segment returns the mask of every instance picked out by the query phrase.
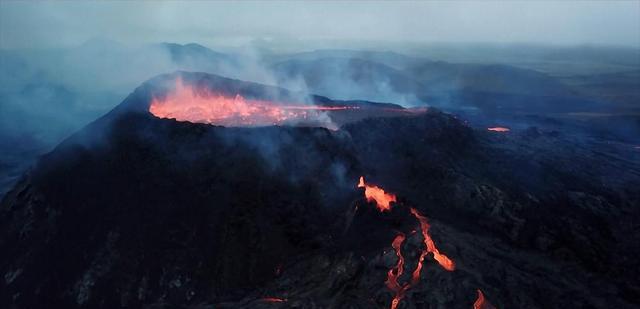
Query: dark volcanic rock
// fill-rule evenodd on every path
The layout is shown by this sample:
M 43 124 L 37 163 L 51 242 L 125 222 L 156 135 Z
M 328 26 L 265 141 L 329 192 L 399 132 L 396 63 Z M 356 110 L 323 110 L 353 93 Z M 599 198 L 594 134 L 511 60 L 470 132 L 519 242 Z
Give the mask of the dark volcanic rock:
M 15 302 L 31 307 L 44 302 L 99 306 L 131 305 L 143 300 L 164 299 L 177 303 L 217 290 L 226 295 L 271 279 L 277 266 L 292 255 L 321 247 L 332 232 L 334 205 L 347 205 L 353 198 L 353 192 L 345 191 L 344 177 L 356 179 L 352 171 L 354 162 L 340 140 L 324 129 L 265 128 L 261 130 L 225 129 L 132 115 L 120 118 L 103 138 L 103 144 L 90 147 L 70 140 L 45 157 L 8 197 L 3 205 L 2 228 L 3 265 L 10 269 L 23 270 L 3 293 L 19 294 Z
M 412 272 L 423 244 L 420 233 L 411 233 L 419 226 L 407 210 L 412 206 L 430 218 L 432 236 L 438 247 L 458 264 L 454 272 L 443 271 L 428 255 L 420 282 L 408 291 L 398 308 L 472 308 L 478 288 L 497 308 L 631 308 L 638 305 L 638 233 L 640 173 L 638 158 L 613 146 L 573 140 L 567 131 L 560 136 L 547 135 L 543 128 L 505 135 L 474 131 L 453 117 L 435 110 L 391 118 L 371 102 L 350 102 L 367 106 L 366 116 L 345 116 L 345 124 L 338 132 L 320 128 L 285 127 L 229 128 L 156 118 L 147 112 L 150 97 L 163 94 L 163 85 L 177 76 L 167 75 L 143 84 L 112 112 L 77 133 L 44 157 L 3 200 L 0 211 L 0 308 L 113 308 L 117 307 L 180 308 L 388 308 L 393 294 L 385 286 L 387 272 L 397 261 L 390 242 L 399 230 L 410 235 L 403 247 L 408 275 Z M 296 97 L 284 90 L 198 73 L 180 73 L 186 81 L 258 97 Z M 380 214 L 356 186 L 359 175 L 399 197 L 391 212 Z M 327 98 L 311 97 L 316 103 L 337 104 Z

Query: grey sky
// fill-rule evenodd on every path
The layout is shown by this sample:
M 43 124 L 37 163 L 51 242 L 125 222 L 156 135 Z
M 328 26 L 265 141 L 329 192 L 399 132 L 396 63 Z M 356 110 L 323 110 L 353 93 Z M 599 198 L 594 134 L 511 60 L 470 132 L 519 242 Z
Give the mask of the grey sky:
M 461 2 L 207 2 L 188 1 L 182 2 L 15 2 L 0 1 L 0 48 L 55 47 L 77 45 L 93 37 L 109 38 L 126 44 L 166 41 L 182 43 L 195 42 L 212 45 L 222 44 L 233 45 L 259 38 L 294 40 L 348 40 L 432 42 L 526 42 L 560 44 L 606 44 L 640 46 L 640 1 L 572 1 L 550 2 L 541 1 L 493 2 L 483 1 Z

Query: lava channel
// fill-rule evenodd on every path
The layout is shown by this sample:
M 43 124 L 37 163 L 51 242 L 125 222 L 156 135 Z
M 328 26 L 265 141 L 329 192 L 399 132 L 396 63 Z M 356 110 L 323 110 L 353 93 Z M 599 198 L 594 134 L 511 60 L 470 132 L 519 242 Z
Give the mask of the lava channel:
M 429 233 L 430 225 L 427 218 L 419 213 L 415 208 L 410 208 L 411 214 L 418 220 L 423 238 L 424 248 L 419 256 L 417 264 L 409 282 L 402 284 L 398 281 L 404 272 L 405 260 L 402 251 L 402 244 L 407 237 L 401 233 L 396 236 L 392 243 L 392 247 L 395 251 L 397 258 L 396 265 L 389 269 L 387 276 L 386 285 L 394 294 L 390 308 L 396 309 L 400 302 L 404 297 L 407 290 L 419 283 L 425 258 L 430 252 L 433 256 L 435 261 L 443 268 L 448 271 L 455 270 L 455 262 L 439 251 Z M 358 185 L 359 188 L 365 187 L 365 196 L 369 202 L 376 201 L 376 206 L 381 212 L 390 210 L 391 206 L 390 202 L 396 202 L 396 196 L 386 192 L 383 189 L 376 186 L 366 184 L 363 177 L 361 175 Z
M 438 250 L 433 240 L 430 236 L 429 232 L 430 226 L 428 222 L 426 217 L 421 215 L 415 208 L 411 208 L 410 210 L 413 215 L 419 222 L 421 227 L 422 235 L 424 239 L 424 243 L 426 248 L 426 253 L 422 253 L 425 255 L 428 253 L 432 253 L 434 258 L 438 263 L 441 266 L 446 270 L 451 271 L 455 270 L 455 263 L 449 258 Z
M 391 303 L 391 309 L 396 309 L 399 303 L 404 296 L 405 292 L 412 286 L 408 283 L 401 285 L 398 281 L 399 277 L 403 274 L 404 270 L 404 265 L 405 261 L 402 252 L 401 247 L 406 238 L 404 234 L 400 233 L 393 239 L 392 246 L 395 251 L 397 258 L 396 265 L 389 270 L 387 276 L 386 284 L 389 289 L 395 293 L 394 297 Z
M 478 295 L 476 300 L 473 305 L 473 309 L 497 309 L 493 305 L 488 302 L 485 297 L 481 290 L 478 289 L 477 292 Z

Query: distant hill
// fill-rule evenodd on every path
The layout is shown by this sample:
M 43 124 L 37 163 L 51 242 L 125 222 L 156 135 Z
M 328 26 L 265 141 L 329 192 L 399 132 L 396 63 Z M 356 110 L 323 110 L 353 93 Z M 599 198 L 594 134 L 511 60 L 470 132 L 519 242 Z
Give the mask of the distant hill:
M 142 50 L 138 52 L 144 54 L 145 52 L 156 53 L 165 53 L 169 64 L 175 69 L 188 71 L 207 72 L 228 76 L 240 70 L 243 60 L 239 57 L 235 55 L 231 55 L 216 51 L 202 45 L 194 43 L 184 44 L 168 43 L 152 44 L 146 48 L 147 51 Z
M 606 101 L 612 105 L 611 108 L 617 111 L 625 110 L 626 111 L 631 110 L 636 112 L 640 112 L 640 70 L 631 70 L 622 72 L 573 76 L 562 78 L 562 81 L 575 88 L 582 94 L 594 98 Z
M 355 58 L 322 58 L 313 60 L 289 60 L 275 64 L 271 68 L 279 84 L 286 84 L 298 80 L 302 80 L 309 92 L 341 99 L 363 99 L 375 101 L 393 101 L 402 100 L 401 96 L 412 95 L 419 89 L 420 85 L 414 80 L 401 71 L 377 62 Z M 409 103 L 407 102 L 393 102 L 397 103 Z
M 275 63 L 271 68 L 279 84 L 335 98 L 348 99 L 365 99 L 375 101 L 383 101 L 406 105 L 429 105 L 438 106 L 446 109 L 470 107 L 486 112 L 545 112 L 594 111 L 602 108 L 595 98 L 584 97 L 577 91 L 556 78 L 537 71 L 499 64 L 452 63 L 440 61 L 419 60 L 393 53 L 389 54 L 361 52 L 363 56 L 372 56 L 367 59 L 351 57 L 359 54 L 353 51 L 328 50 L 297 54 L 291 59 Z M 402 60 L 406 66 L 403 70 L 370 59 L 372 58 Z M 321 57 L 325 55 L 332 55 L 336 57 Z
M 420 58 L 412 57 L 402 54 L 396 52 L 388 51 L 356 50 L 340 49 L 319 49 L 321 50 L 274 56 L 271 61 L 274 63 L 288 60 L 305 61 L 312 61 L 327 58 L 346 58 L 351 59 L 355 58 L 379 63 L 397 69 L 403 69 L 410 65 L 424 61 L 424 59 Z
M 530 95 L 573 96 L 572 90 L 548 75 L 538 72 L 506 65 L 492 64 L 457 64 L 439 61 L 440 62 L 430 62 L 408 69 L 408 75 L 424 84 L 428 89 L 447 90 L 455 91 L 461 89 L 465 90 Z
M 413 48 L 411 53 L 420 55 L 427 58 L 456 63 L 506 64 L 540 71 L 555 76 L 564 76 L 580 74 L 589 74 L 609 72 L 617 72 L 640 67 L 640 48 L 589 45 L 569 46 L 560 46 L 532 44 L 449 43 L 441 44 L 430 44 Z
M 160 43 L 159 46 L 167 49 L 171 57 L 172 61 L 178 64 L 189 65 L 206 64 L 208 65 L 213 64 L 220 65 L 225 64 L 229 65 L 236 64 L 237 59 L 229 55 L 214 51 L 202 45 L 194 43 L 184 44 L 184 45 L 173 43 Z

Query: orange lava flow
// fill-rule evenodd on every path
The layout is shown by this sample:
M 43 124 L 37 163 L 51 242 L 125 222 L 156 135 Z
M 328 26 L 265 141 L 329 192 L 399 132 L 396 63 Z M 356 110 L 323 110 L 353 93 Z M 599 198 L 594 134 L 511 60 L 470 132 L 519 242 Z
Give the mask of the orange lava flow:
M 422 215 L 419 211 L 414 208 L 410 208 L 410 213 L 418 220 L 423 238 L 424 247 L 418 259 L 416 267 L 411 275 L 411 280 L 403 284 L 398 281 L 403 274 L 405 266 L 405 259 L 402 253 L 402 245 L 406 239 L 405 234 L 401 233 L 396 236 L 391 243 L 397 257 L 397 261 L 395 265 L 388 270 L 385 284 L 394 294 L 390 307 L 390 309 L 396 309 L 408 290 L 420 282 L 421 276 L 421 272 L 424 266 L 424 260 L 427 255 L 432 254 L 435 261 L 444 269 L 448 271 L 453 271 L 457 268 L 455 262 L 439 251 L 429 233 L 430 227 L 427 217 Z M 391 202 L 396 202 L 396 196 L 386 192 L 382 189 L 376 186 L 366 184 L 363 176 L 361 176 L 358 185 L 359 188 L 365 188 L 365 195 L 368 202 L 375 201 L 377 208 L 382 212 L 391 210 Z M 478 289 L 478 297 L 473 306 L 474 309 L 497 309 L 486 300 L 483 293 Z M 416 232 L 414 229 L 411 234 Z
M 365 196 L 368 202 L 375 201 L 378 209 L 382 212 L 391 210 L 391 202 L 397 202 L 396 196 L 394 194 L 386 193 L 383 189 L 378 187 L 374 185 L 366 184 L 363 176 L 361 176 L 357 188 L 365 188 Z
M 445 269 L 449 271 L 455 270 L 455 263 L 449 258 L 445 255 L 439 252 L 434 242 L 430 236 L 429 231 L 430 226 L 428 222 L 426 217 L 421 215 L 415 208 L 410 208 L 411 212 L 416 218 L 420 223 L 422 233 L 427 252 L 433 253 L 434 259 Z
M 286 302 L 287 300 L 285 299 L 273 297 L 265 297 L 267 298 L 262 298 L 261 301 L 268 302 L 278 302 L 276 303 L 282 302 Z
M 484 295 L 481 290 L 478 289 L 477 292 L 478 295 L 476 300 L 473 305 L 473 309 L 497 309 L 487 301 L 486 300 Z
M 424 259 L 429 252 L 427 251 L 429 250 L 423 250 L 419 256 L 417 265 L 413 273 L 412 274 L 412 279 L 411 284 L 414 285 L 418 283 L 421 277 L 421 271 L 423 267 Z
M 487 128 L 488 131 L 499 132 L 509 132 L 510 130 L 509 128 L 503 127 L 491 127 Z
M 405 261 L 401 249 L 402 243 L 405 241 L 406 237 L 404 234 L 400 233 L 393 239 L 392 246 L 395 251 L 398 260 L 395 266 L 388 271 L 386 284 L 388 288 L 394 292 L 395 294 L 391 304 L 391 309 L 396 309 L 400 301 L 403 298 L 406 291 L 410 286 L 410 284 L 399 285 L 398 278 L 404 273 L 404 265 Z
M 180 77 L 176 81 L 175 89 L 166 96 L 161 98 L 157 97 L 153 98 L 148 111 L 155 116 L 161 118 L 175 119 L 179 121 L 184 121 L 229 126 L 264 126 L 269 125 L 292 124 L 303 122 L 333 129 L 337 128 L 325 112 L 330 111 L 353 109 L 358 109 L 353 106 L 322 106 L 298 104 L 283 104 L 276 102 L 244 98 L 240 95 L 230 96 L 214 92 L 206 88 L 200 89 L 184 83 Z
M 397 235 L 392 242 L 392 246 L 395 251 L 398 258 L 397 264 L 388 271 L 386 284 L 389 289 L 395 293 L 390 308 L 396 309 L 400 301 L 404 298 L 405 292 L 420 281 L 421 275 L 421 271 L 423 267 L 425 258 L 429 253 L 433 253 L 434 259 L 445 269 L 449 271 L 455 270 L 455 263 L 445 255 L 439 252 L 429 234 L 429 230 L 430 226 L 427 221 L 427 217 L 422 216 L 415 208 L 410 208 L 412 215 L 417 218 L 420 223 L 421 231 L 424 238 L 425 249 L 421 252 L 415 269 L 412 274 L 410 283 L 400 284 L 398 281 L 399 277 L 403 274 L 405 261 L 401 251 L 401 247 L 406 238 L 404 234 Z

